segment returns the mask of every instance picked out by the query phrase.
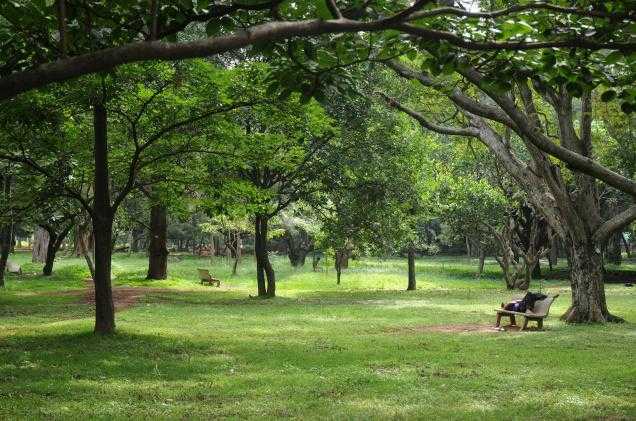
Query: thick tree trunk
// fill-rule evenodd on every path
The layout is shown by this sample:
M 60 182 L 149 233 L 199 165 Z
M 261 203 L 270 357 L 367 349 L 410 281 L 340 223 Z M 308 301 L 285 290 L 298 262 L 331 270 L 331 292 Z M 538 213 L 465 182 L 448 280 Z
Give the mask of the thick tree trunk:
M 151 208 L 150 234 L 149 257 L 149 266 L 147 275 L 147 279 L 161 280 L 167 278 L 167 264 L 168 260 L 167 239 L 167 210 L 165 206 L 161 204 L 154 204 Z
M 34 238 L 32 250 L 32 263 L 45 263 L 48 249 L 49 245 L 51 241 L 49 237 L 49 233 L 42 227 L 38 226 L 34 233 Z
M 568 248 L 568 256 L 572 293 L 572 305 L 562 317 L 565 321 L 574 323 L 620 321 L 623 320 L 610 314 L 607 308 L 604 289 L 602 261 L 602 256 L 591 241 L 586 243 L 570 244 Z
M 43 276 L 51 276 L 53 271 L 53 267 L 56 255 L 57 252 L 61 244 L 58 240 L 57 234 L 49 232 L 49 240 L 46 253 L 45 264 L 43 270 Z
M 408 251 L 408 283 L 407 290 L 412 291 L 416 290 L 416 283 L 415 260 L 415 250 L 411 247 Z
M 114 333 L 115 328 L 114 309 L 111 282 L 112 234 L 113 220 L 114 216 L 110 201 L 107 132 L 107 113 L 104 102 L 95 101 L 94 106 L 94 161 L 95 165 L 94 182 L 94 204 L 92 217 L 95 246 L 95 272 L 94 277 L 96 317 L 94 333 L 105 334 Z

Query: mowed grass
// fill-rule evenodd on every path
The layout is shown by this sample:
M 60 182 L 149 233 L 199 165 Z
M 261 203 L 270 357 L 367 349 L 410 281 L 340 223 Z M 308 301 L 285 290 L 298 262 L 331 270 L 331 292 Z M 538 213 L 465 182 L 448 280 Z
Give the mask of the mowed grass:
M 92 335 L 93 309 L 74 290 L 85 288 L 86 271 L 80 259 L 61 258 L 51 279 L 38 276 L 39 266 L 28 263 L 27 254 L 13 257 L 24 264 L 25 276 L 8 276 L 6 288 L 0 292 L 0 419 L 64 418 L 240 418 L 365 419 L 410 418 L 495 419 L 634 419 L 636 415 L 636 328 L 636 290 L 619 285 L 606 285 L 609 308 L 629 322 L 620 325 L 568 326 L 557 319 L 570 303 L 569 286 L 564 281 L 535 281 L 533 289 L 562 294 L 553 307 L 544 332 L 436 332 L 433 326 L 470 324 L 485 325 L 494 323 L 494 307 L 516 295 L 505 290 L 496 264 L 490 261 L 481 280 L 474 277 L 476 262 L 463 258 L 423 258 L 418 261 L 418 292 L 406 292 L 406 262 L 397 259 L 353 261 L 337 287 L 334 270 L 324 265 L 317 274 L 309 268 L 293 270 L 283 256 L 273 259 L 278 277 L 278 298 L 267 300 L 249 298 L 255 293 L 254 268 L 249 256 L 242 264 L 239 275 L 232 278 L 228 262 L 183 256 L 170 257 L 170 280 L 144 281 L 146 262 L 143 256 L 116 255 L 113 264 L 116 286 L 153 287 L 164 289 L 147 293 L 136 305 L 117 313 L 118 334 L 108 338 Z M 204 287 L 197 284 L 196 267 L 206 267 L 223 280 L 222 288 Z

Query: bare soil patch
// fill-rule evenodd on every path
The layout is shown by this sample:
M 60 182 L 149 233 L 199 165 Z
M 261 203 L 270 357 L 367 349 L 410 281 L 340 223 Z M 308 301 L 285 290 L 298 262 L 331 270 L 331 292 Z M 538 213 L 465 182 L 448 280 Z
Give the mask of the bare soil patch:
M 134 306 L 138 301 L 149 293 L 166 292 L 174 292 L 174 290 L 163 288 L 141 287 L 112 287 L 113 303 L 116 311 L 120 311 Z M 77 290 L 57 292 L 53 295 L 64 295 L 81 297 L 79 303 L 84 304 L 95 305 L 95 293 L 93 281 L 87 278 L 86 283 L 87 288 L 84 290 Z
M 498 328 L 493 325 L 475 324 L 450 324 L 448 325 L 427 325 L 404 327 L 393 327 L 386 330 L 390 333 L 401 334 L 409 334 L 433 332 L 436 333 L 451 333 L 455 334 L 464 333 L 488 333 L 511 332 L 516 332 L 520 331 L 520 326 L 503 326 Z

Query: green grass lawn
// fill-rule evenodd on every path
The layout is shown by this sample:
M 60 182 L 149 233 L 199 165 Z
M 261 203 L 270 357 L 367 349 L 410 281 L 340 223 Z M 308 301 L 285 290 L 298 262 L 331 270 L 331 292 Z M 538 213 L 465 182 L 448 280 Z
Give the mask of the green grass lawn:
M 388 418 L 521 419 L 636 419 L 636 328 L 636 288 L 606 285 L 609 309 L 627 320 L 628 324 L 599 326 L 568 326 L 557 319 L 571 301 L 567 281 L 536 281 L 532 288 L 560 294 L 544 332 L 437 332 L 431 326 L 494 323 L 494 307 L 515 295 L 505 290 L 496 265 L 490 261 L 483 279 L 474 279 L 475 262 L 460 258 L 428 258 L 418 260 L 418 292 L 406 292 L 406 264 L 398 260 L 353 261 L 340 286 L 335 285 L 335 271 L 323 267 L 320 273 L 292 269 L 283 257 L 273 259 L 279 279 L 278 298 L 269 300 L 249 299 L 256 292 L 252 260 L 244 261 L 238 276 L 231 277 L 227 262 L 182 256 L 171 257 L 169 281 L 144 281 L 146 261 L 143 256 L 116 255 L 113 264 L 116 286 L 164 288 L 143 296 L 134 306 L 117 313 L 118 334 L 109 338 L 92 335 L 92 307 L 82 302 L 82 293 L 71 292 L 85 287 L 86 272 L 80 259 L 61 258 L 51 279 L 38 276 L 39 266 L 27 263 L 27 254 L 13 257 L 24 264 L 25 276 L 8 276 L 6 288 L 0 292 L 0 419 L 67 418 L 271 418 L 384 419 Z M 195 268 L 208 267 L 224 281 L 221 289 L 198 286 Z

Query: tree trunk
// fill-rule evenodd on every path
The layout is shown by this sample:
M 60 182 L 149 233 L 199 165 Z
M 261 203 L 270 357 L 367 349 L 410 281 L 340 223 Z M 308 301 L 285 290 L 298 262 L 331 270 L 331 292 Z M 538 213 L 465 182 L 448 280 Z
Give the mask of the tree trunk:
M 412 291 L 416 290 L 416 283 L 415 260 L 415 251 L 412 246 L 408 251 L 408 283 L 407 290 Z
M 34 233 L 34 239 L 32 251 L 32 263 L 45 263 L 48 249 L 49 245 L 51 241 L 49 237 L 49 233 L 42 227 L 38 226 Z
M 604 289 L 602 261 L 602 257 L 591 241 L 586 243 L 572 244 L 568 246 L 568 256 L 572 293 L 572 305 L 562 317 L 565 321 L 574 323 L 620 321 L 621 319 L 610 314 L 607 308 Z
M 94 178 L 94 204 L 92 218 L 95 247 L 95 272 L 94 277 L 96 318 L 94 333 L 105 334 L 114 333 L 115 328 L 114 309 L 111 282 L 112 232 L 114 216 L 110 201 L 107 132 L 107 113 L 104 102 L 98 100 L 94 102 L 94 161 L 95 165 Z
M 557 267 L 558 261 L 559 247 L 559 243 L 557 235 L 552 234 L 550 241 L 550 250 L 548 259 L 550 272 L 551 272 L 556 265 Z
M 465 240 L 466 251 L 468 258 L 472 258 L 472 250 L 469 238 L 466 235 Z
M 481 277 L 483 273 L 485 263 L 486 253 L 485 247 L 482 244 L 479 249 L 479 254 L 478 273 L 478 277 Z
M 342 269 L 346 269 L 348 267 L 349 251 L 346 247 L 342 249 L 335 252 L 335 267 L 337 275 L 337 285 L 340 285 Z
M 537 258 L 532 271 L 531 273 L 531 277 L 534 279 L 539 279 L 541 276 L 541 271 L 540 262 L 539 258 Z
M 4 240 L 5 233 L 3 231 L 0 235 L 0 287 L 5 287 L 4 277 L 5 279 L 6 266 L 10 250 L 10 247 Z
M 255 218 L 255 254 L 257 265 L 257 273 L 258 295 L 260 297 L 275 297 L 275 274 L 268 257 L 267 243 L 268 227 L 268 218 L 264 215 L 258 214 Z
M 159 280 L 167 278 L 167 264 L 168 260 L 167 239 L 167 210 L 164 205 L 157 203 L 152 205 L 151 210 L 150 233 L 149 258 L 149 266 L 147 275 L 147 279 Z
M 321 255 L 317 253 L 315 249 L 314 248 L 312 255 L 312 268 L 314 272 L 317 272 L 318 270 L 319 263 L 321 259 Z
M 92 231 L 87 224 L 79 224 L 76 230 L 75 239 L 75 247 L 74 254 L 77 256 L 83 256 L 89 269 L 92 279 L 95 279 L 94 249 L 94 239 Z
M 605 257 L 607 262 L 612 264 L 619 265 L 622 263 L 622 249 L 621 242 L 622 232 L 616 232 L 610 236 L 606 249 Z
M 46 255 L 44 268 L 43 269 L 43 276 L 51 276 L 53 271 L 53 267 L 56 255 L 60 244 L 58 240 L 57 234 L 49 232 L 49 238 Z
M 299 267 L 304 266 L 306 260 L 306 256 L 312 248 L 310 242 L 308 235 L 302 232 L 295 235 L 287 231 L 286 236 L 288 255 L 290 262 L 293 267 Z
M 242 242 L 241 235 L 238 233 L 235 234 L 234 245 L 234 261 L 232 269 L 232 275 L 236 275 L 237 273 L 238 265 L 241 259 L 242 255 Z
M 11 246 L 13 234 L 13 225 L 11 220 L 10 222 L 0 226 L 0 287 L 5 287 L 4 279 L 6 270 L 6 266 L 11 249 Z M 0 179 L 2 182 L 2 190 L 0 193 L 3 199 L 6 203 L 10 203 L 11 189 L 11 176 L 8 174 L 0 175 Z

